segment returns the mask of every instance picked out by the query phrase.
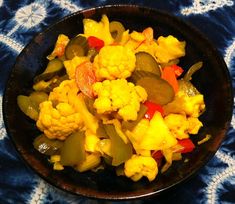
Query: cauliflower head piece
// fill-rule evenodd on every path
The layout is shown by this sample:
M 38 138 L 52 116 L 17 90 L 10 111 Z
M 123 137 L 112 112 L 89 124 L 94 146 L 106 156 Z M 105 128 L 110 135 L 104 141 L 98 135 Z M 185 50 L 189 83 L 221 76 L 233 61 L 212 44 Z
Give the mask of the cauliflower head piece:
M 53 105 L 55 105 L 61 102 L 66 103 L 73 104 L 75 107 L 74 101 L 77 96 L 78 92 L 79 92 L 79 88 L 78 88 L 74 79 L 70 80 L 64 80 L 58 87 L 54 88 L 52 92 L 50 92 L 49 97 L 48 99 L 53 102 Z
M 73 132 L 83 127 L 83 122 L 81 114 L 76 110 L 76 104 L 73 103 L 76 98 L 79 90 L 76 84 L 75 80 L 64 80 L 59 86 L 53 89 L 49 96 L 48 100 L 40 104 L 39 110 L 39 117 L 36 124 L 37 126 L 48 138 L 53 139 L 57 138 L 58 139 L 63 140 Z
M 98 97 L 95 99 L 94 106 L 99 114 L 114 112 L 117 112 L 119 116 L 125 120 L 125 121 L 130 120 L 136 120 L 137 118 L 137 112 L 139 111 L 140 107 L 140 103 L 145 101 L 147 98 L 147 94 L 145 90 L 145 89 L 140 86 L 136 86 L 132 83 L 128 82 L 124 79 L 118 79 L 116 80 L 106 80 L 102 82 L 97 82 L 93 85 L 93 89 L 95 93 Z
M 178 139 L 184 139 L 189 138 L 189 134 L 197 134 L 202 125 L 201 120 L 200 122 L 198 118 L 190 117 L 186 117 L 186 115 L 176 114 L 170 113 L 172 114 L 167 115 L 164 119 L 165 122 L 168 127 L 173 135 Z
M 93 36 L 94 36 L 104 41 L 105 45 L 111 44 L 114 41 L 109 30 L 109 20 L 107 16 L 106 15 L 102 15 L 101 21 L 99 22 L 96 21 L 91 19 L 86 18 L 83 20 L 84 30 L 84 34 L 86 37 Z
M 130 158 L 130 159 L 125 162 L 124 167 L 124 172 L 126 176 L 130 178 L 134 181 L 138 181 L 140 179 L 144 176 L 148 178 L 149 181 L 153 181 L 158 173 L 158 169 L 157 162 L 151 157 L 140 156 L 135 154 Z
M 40 107 L 39 117 L 36 123 L 37 127 L 50 139 L 56 139 L 65 140 L 71 133 L 80 129 L 83 127 L 83 122 L 81 114 L 75 111 L 73 107 L 70 104 L 61 102 L 54 108 L 51 101 L 45 101 L 40 104 L 39 109 Z
M 185 55 L 185 47 L 186 43 L 184 41 L 182 42 L 178 40 L 178 39 L 171 35 L 170 35 L 166 37 L 161 36 L 157 39 L 157 43 L 155 55 L 159 63 L 169 63 L 169 61 L 174 60 Z
M 188 124 L 189 126 L 187 119 L 185 115 L 177 114 L 168 114 L 164 119 L 165 122 L 167 126 L 170 130 L 173 135 L 178 139 L 182 139 L 189 138 L 188 131 Z
M 94 66 L 96 77 L 99 79 L 109 79 L 111 80 L 119 78 L 125 78 L 129 77 L 134 70 L 135 68 L 136 59 L 135 54 L 132 50 L 126 47 L 119 45 L 115 45 L 117 46 L 105 46 L 100 50 L 99 54 L 95 57 L 94 62 Z
M 140 152 L 144 150 L 163 150 L 172 147 L 177 144 L 177 141 L 175 137 L 174 137 L 165 123 L 163 118 L 159 112 L 156 112 L 151 120 L 143 119 L 138 123 L 132 131 L 126 131 L 126 133 L 128 137 L 132 143 L 136 151 L 136 152 Z
M 55 138 L 63 140 L 72 133 L 78 130 L 88 130 L 92 132 L 90 133 L 95 133 L 98 127 L 98 121 L 88 110 L 86 106 L 82 95 L 78 94 L 79 90 L 76 84 L 75 80 L 64 80 L 59 86 L 53 89 L 49 96 L 48 100 L 40 104 L 39 117 L 36 124 L 41 131 L 49 138 L 53 139 Z
M 171 102 L 163 106 L 164 112 L 167 115 L 171 113 L 185 114 L 186 115 L 189 117 L 194 117 L 196 118 L 200 116 L 201 114 L 205 109 L 205 107 L 204 98 L 202 94 L 198 94 L 193 96 L 189 96 L 184 93 L 183 91 L 180 91 L 175 95 L 175 99 Z

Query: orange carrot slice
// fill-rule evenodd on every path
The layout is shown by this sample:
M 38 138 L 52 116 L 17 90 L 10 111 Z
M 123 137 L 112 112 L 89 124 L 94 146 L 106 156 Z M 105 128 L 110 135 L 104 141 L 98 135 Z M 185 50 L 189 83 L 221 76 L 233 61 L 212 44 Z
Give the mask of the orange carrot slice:
M 179 88 L 178 82 L 176 77 L 174 69 L 170 66 L 166 66 L 168 67 L 164 67 L 164 69 L 163 69 L 161 77 L 169 83 L 173 88 L 176 94 L 178 92 Z
M 81 91 L 83 93 L 87 96 L 91 98 L 94 97 L 94 94 L 92 89 L 92 85 L 97 81 L 93 70 L 93 65 L 91 62 L 87 61 L 86 61 L 77 66 L 75 76 L 75 78 L 77 85 Z

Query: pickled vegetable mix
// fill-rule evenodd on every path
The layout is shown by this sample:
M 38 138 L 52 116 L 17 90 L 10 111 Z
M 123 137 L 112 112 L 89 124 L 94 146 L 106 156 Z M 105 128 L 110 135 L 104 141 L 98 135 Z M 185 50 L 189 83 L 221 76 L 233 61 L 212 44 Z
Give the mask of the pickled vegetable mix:
M 138 31 L 125 28 L 125 22 L 111 21 L 104 14 L 99 22 L 89 19 L 83 19 L 84 31 L 76 36 L 70 37 L 63 34 L 59 35 L 54 48 L 48 56 L 48 62 L 43 72 L 34 78 L 31 93 L 27 95 L 21 95 L 17 97 L 18 106 L 31 120 L 35 121 L 37 128 L 41 131 L 41 135 L 35 135 L 33 145 L 36 150 L 48 157 L 53 169 L 60 170 L 67 168 L 74 168 L 77 172 L 94 171 L 102 171 L 110 165 L 115 170 L 118 176 L 125 176 L 135 181 L 142 179 L 154 180 L 159 172 L 163 173 L 168 170 L 174 160 L 182 160 L 186 154 L 190 154 L 196 147 L 190 136 L 197 134 L 203 125 L 199 118 L 205 109 L 204 97 L 191 82 L 194 72 L 200 72 L 203 62 L 194 62 L 187 73 L 179 66 L 180 58 L 185 56 L 186 42 L 182 41 L 171 35 L 155 37 L 159 35 L 150 27 Z

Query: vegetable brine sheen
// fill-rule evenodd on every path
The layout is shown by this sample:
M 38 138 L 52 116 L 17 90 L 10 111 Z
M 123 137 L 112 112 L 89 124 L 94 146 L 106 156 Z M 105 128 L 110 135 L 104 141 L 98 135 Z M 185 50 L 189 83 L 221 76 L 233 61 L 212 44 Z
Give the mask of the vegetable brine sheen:
M 89 171 L 102 171 L 108 166 L 113 166 L 119 176 L 126 176 L 136 182 L 145 176 L 150 182 L 154 180 L 159 172 L 164 173 L 171 165 L 173 160 L 182 160 L 185 153 L 193 151 L 195 146 L 190 138 L 191 134 L 196 134 L 203 125 L 198 118 L 205 109 L 203 96 L 190 81 L 194 72 L 199 70 L 202 66 L 202 62 L 196 62 L 185 74 L 183 68 L 178 65 L 179 59 L 185 55 L 186 42 L 182 41 L 171 35 L 154 38 L 154 30 L 150 27 L 136 31 L 125 28 L 125 22 L 111 21 L 104 14 L 99 22 L 89 19 L 83 19 L 84 31 L 71 38 L 61 33 L 55 44 L 54 50 L 47 57 L 48 63 L 44 71 L 34 78 L 31 95 L 19 95 L 17 99 L 19 108 L 29 117 L 34 120 L 41 134 L 35 136 L 33 146 L 40 152 L 50 157 L 50 161 L 53 165 L 54 170 L 63 170 L 65 166 L 69 166 L 80 172 Z

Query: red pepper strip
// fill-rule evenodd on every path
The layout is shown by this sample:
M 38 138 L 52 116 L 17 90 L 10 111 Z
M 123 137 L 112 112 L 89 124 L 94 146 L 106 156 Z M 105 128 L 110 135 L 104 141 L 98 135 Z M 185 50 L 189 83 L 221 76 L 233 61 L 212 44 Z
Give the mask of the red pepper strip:
M 163 157 L 163 155 L 160 150 L 154 150 L 151 155 L 153 155 L 151 156 L 155 159 L 158 159 Z
M 96 37 L 92 36 L 91 36 L 86 40 L 88 40 L 88 44 L 90 48 L 95 48 L 98 52 L 104 45 L 104 41 Z
M 176 77 L 178 77 L 182 74 L 184 70 L 179 66 L 174 64 L 174 65 L 171 66 L 173 69 L 175 73 Z
M 95 97 L 94 96 L 93 89 L 92 91 L 92 86 L 97 80 L 93 71 L 93 65 L 91 62 L 87 61 L 78 65 L 76 69 L 75 76 L 76 83 L 79 88 L 80 89 L 82 93 L 91 98 Z
M 158 167 L 160 167 L 162 162 L 163 156 L 163 155 L 160 150 L 154 150 L 156 151 L 152 151 L 151 155 L 157 163 L 158 165 Z
M 178 140 L 178 144 L 183 147 L 182 150 L 179 151 L 179 153 L 185 153 L 192 152 L 195 147 L 195 146 L 191 140 L 192 139 L 181 139 L 183 140 Z
M 151 120 L 154 115 L 156 111 L 161 113 L 162 117 L 164 115 L 164 111 L 161 105 L 159 105 L 149 101 L 145 101 L 144 105 L 148 108 L 146 114 L 145 112 L 144 118 L 149 119 L 147 120 Z

